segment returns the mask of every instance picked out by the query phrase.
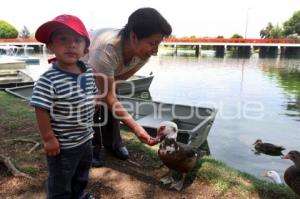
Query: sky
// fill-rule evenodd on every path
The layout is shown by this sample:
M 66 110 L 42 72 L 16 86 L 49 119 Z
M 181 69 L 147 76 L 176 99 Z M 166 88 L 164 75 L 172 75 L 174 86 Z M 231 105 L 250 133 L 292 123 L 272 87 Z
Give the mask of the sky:
M 137 9 L 143 7 L 152 7 L 158 10 L 169 22 L 173 29 L 172 35 L 179 37 L 186 36 L 209 37 L 215 37 L 221 35 L 225 37 L 230 37 L 236 33 L 241 35 L 246 38 L 259 38 L 259 32 L 270 22 L 274 25 L 281 25 L 292 16 L 295 11 L 300 10 L 300 0 L 104 0 L 39 0 L 9 0 L 3 2 L 1 6 L 0 16 L 0 20 L 5 20 L 20 30 L 26 26 L 32 34 L 41 24 L 52 19 L 61 14 L 70 14 L 78 16 L 84 23 L 88 30 L 100 28 L 121 28 L 125 25 L 130 14 Z

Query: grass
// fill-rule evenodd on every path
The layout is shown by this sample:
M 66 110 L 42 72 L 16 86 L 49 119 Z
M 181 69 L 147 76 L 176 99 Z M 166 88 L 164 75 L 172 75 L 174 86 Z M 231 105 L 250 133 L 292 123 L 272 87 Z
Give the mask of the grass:
M 283 185 L 274 184 L 264 180 L 259 179 L 254 176 L 244 172 L 239 171 L 227 166 L 222 162 L 211 157 L 206 157 L 199 161 L 200 167 L 196 176 L 206 180 L 215 186 L 218 191 L 225 195 L 234 189 L 238 192 L 241 198 L 249 197 L 249 195 L 257 193 L 261 198 L 276 198 L 287 199 L 298 198 L 287 186 Z
M 0 113 L 1 117 L 0 126 L 0 137 L 1 135 L 0 147 L 1 151 L 5 153 L 11 154 L 16 164 L 19 165 L 19 169 L 28 174 L 34 176 L 38 176 L 41 169 L 40 165 L 45 165 L 44 154 L 41 148 L 33 154 L 29 154 L 25 153 L 33 146 L 30 144 L 14 143 L 10 141 L 16 138 L 22 138 L 32 136 L 33 139 L 40 140 L 35 122 L 35 117 L 34 110 L 27 103 L 4 92 L 0 90 Z M 298 198 L 286 185 L 279 185 L 263 180 L 257 178 L 249 174 L 233 169 L 222 162 L 210 156 L 206 156 L 199 161 L 196 167 L 188 176 L 188 180 L 193 181 L 197 180 L 206 182 L 214 188 L 219 194 L 225 198 L 258 198 L 267 199 L 271 198 L 290 199 L 294 199 Z M 150 147 L 140 143 L 132 132 L 123 131 L 122 136 L 129 150 L 140 152 L 143 157 L 143 166 L 148 166 L 156 169 L 161 163 L 157 154 L 158 146 Z M 10 129 L 12 133 L 3 132 L 8 129 Z M 16 133 L 15 130 L 17 130 L 22 133 Z
M 0 117 L 1 115 L 0 125 L 3 126 L 8 133 L 12 133 L 19 129 L 21 124 L 24 126 L 21 126 L 27 128 L 25 127 L 32 125 L 32 121 L 34 121 L 35 120 L 34 109 L 30 108 L 31 107 L 25 105 L 26 103 L 21 101 L 21 100 L 10 95 L 2 91 L 0 93 Z
M 15 97 L 0 90 L 0 114 L 1 118 L 0 123 L 0 137 L 1 135 L 0 146 L 1 154 L 5 155 L 10 157 L 19 170 L 28 174 L 34 176 L 38 175 L 39 170 L 37 169 L 39 165 L 45 162 L 43 152 L 40 146 L 39 150 L 38 150 L 31 154 L 26 153 L 33 147 L 34 143 L 23 142 L 17 141 L 17 139 L 32 140 L 40 142 L 40 138 L 36 124 L 34 109 L 25 101 Z
M 255 195 L 260 198 L 265 199 L 275 198 L 286 199 L 300 199 L 293 192 L 290 188 L 284 185 L 280 185 L 264 180 L 259 179 L 254 176 L 244 172 L 239 171 L 226 165 L 226 164 L 221 161 L 217 160 L 211 156 L 206 156 L 199 160 L 195 168 L 188 176 L 188 180 L 192 181 L 195 180 L 203 180 L 207 182 L 213 186 L 218 192 L 222 196 L 226 198 L 234 192 L 234 198 L 241 198 L 241 199 L 253 197 Z M 156 166 L 160 164 L 157 154 L 158 147 L 150 147 L 140 144 L 140 143 L 131 132 L 126 131 L 122 132 L 122 136 L 126 143 L 129 149 L 135 151 L 143 151 L 146 160 L 148 165 Z
M 24 168 L 23 167 L 22 171 L 32 176 L 37 176 L 38 175 L 40 170 L 39 169 L 34 167 L 29 166 Z

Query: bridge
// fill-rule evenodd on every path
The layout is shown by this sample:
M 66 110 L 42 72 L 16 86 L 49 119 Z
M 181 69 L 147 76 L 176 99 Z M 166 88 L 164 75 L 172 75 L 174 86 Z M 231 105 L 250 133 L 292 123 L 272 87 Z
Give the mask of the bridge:
M 294 39 L 289 39 L 285 38 L 279 39 L 254 39 L 232 38 L 178 38 L 170 37 L 163 40 L 162 45 L 166 44 L 170 45 L 174 44 L 183 45 L 205 45 L 222 46 L 226 45 L 235 46 L 269 46 L 290 47 L 300 47 L 300 40 Z
M 180 38 L 170 37 L 164 39 L 160 46 L 173 46 L 175 54 L 176 54 L 179 46 L 192 46 L 195 51 L 195 55 L 199 56 L 203 46 L 212 46 L 216 50 L 216 54 L 222 56 L 226 53 L 228 49 L 236 48 L 236 50 L 246 54 L 250 54 L 253 50 L 258 48 L 260 53 L 284 54 L 291 53 L 300 53 L 300 40 L 283 38 L 281 39 L 254 39 L 232 38 L 198 38 L 194 37 L 188 38 Z M 18 38 L 14 39 L 0 39 L 0 49 L 9 48 L 20 47 L 28 48 L 32 47 L 36 50 L 45 49 L 45 44 L 39 42 L 34 38 Z
M 227 52 L 228 48 L 234 48 L 239 51 L 243 54 L 250 54 L 255 49 L 259 49 L 260 54 L 291 54 L 289 53 L 296 54 L 300 54 L 300 40 L 283 38 L 281 39 L 254 39 L 232 38 L 195 38 L 197 37 L 191 38 L 179 38 L 169 37 L 164 40 L 160 45 L 167 46 L 173 46 L 175 50 L 174 53 L 177 54 L 178 47 L 183 46 L 190 46 L 194 47 L 196 56 L 199 56 L 202 46 L 213 46 L 216 51 L 216 55 L 223 56 Z

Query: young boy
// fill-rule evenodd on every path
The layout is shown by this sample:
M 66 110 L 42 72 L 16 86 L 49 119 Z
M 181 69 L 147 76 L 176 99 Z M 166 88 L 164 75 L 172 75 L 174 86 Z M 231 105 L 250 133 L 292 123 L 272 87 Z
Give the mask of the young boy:
M 46 153 L 49 174 L 48 179 L 48 198 L 70 198 L 79 199 L 94 198 L 89 194 L 84 192 L 88 179 L 89 168 L 91 164 L 92 156 L 91 140 L 93 136 L 93 131 L 94 97 L 97 93 L 97 89 L 91 68 L 87 67 L 84 63 L 78 60 L 87 53 L 90 42 L 87 30 L 79 18 L 69 15 L 60 15 L 52 20 L 41 25 L 36 32 L 35 36 L 38 41 L 46 44 L 49 51 L 55 54 L 55 59 L 50 69 L 42 75 L 35 85 L 31 101 L 31 105 L 35 107 L 36 116 L 38 124 L 44 144 L 44 149 Z

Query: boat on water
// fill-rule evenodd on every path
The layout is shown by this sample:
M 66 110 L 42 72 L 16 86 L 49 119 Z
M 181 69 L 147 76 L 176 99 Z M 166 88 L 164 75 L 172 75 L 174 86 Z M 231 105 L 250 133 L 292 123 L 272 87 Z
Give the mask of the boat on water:
M 142 126 L 143 126 L 150 135 L 155 136 L 157 129 L 159 125 L 162 121 L 172 121 L 177 124 L 179 129 L 178 134 L 177 140 L 183 143 L 189 144 L 198 147 L 205 143 L 207 137 L 216 115 L 217 110 L 213 108 L 198 107 L 194 106 L 175 104 L 165 103 L 161 102 L 142 99 L 132 98 L 123 96 L 119 96 L 120 101 L 124 107 L 135 120 Z M 32 86 L 23 86 L 19 87 L 11 88 L 4 89 L 9 93 L 27 100 L 30 100 L 32 93 Z
M 36 57 L 26 56 L 12 56 L 9 58 L 19 61 L 23 61 L 27 64 L 34 65 L 39 65 L 40 63 L 40 59 Z
M 30 64 L 31 65 L 36 65 L 40 64 L 40 58 L 36 57 L 29 56 L 25 55 L 1 55 L 0 57 L 2 60 L 6 60 L 15 61 L 23 62 L 28 65 Z

